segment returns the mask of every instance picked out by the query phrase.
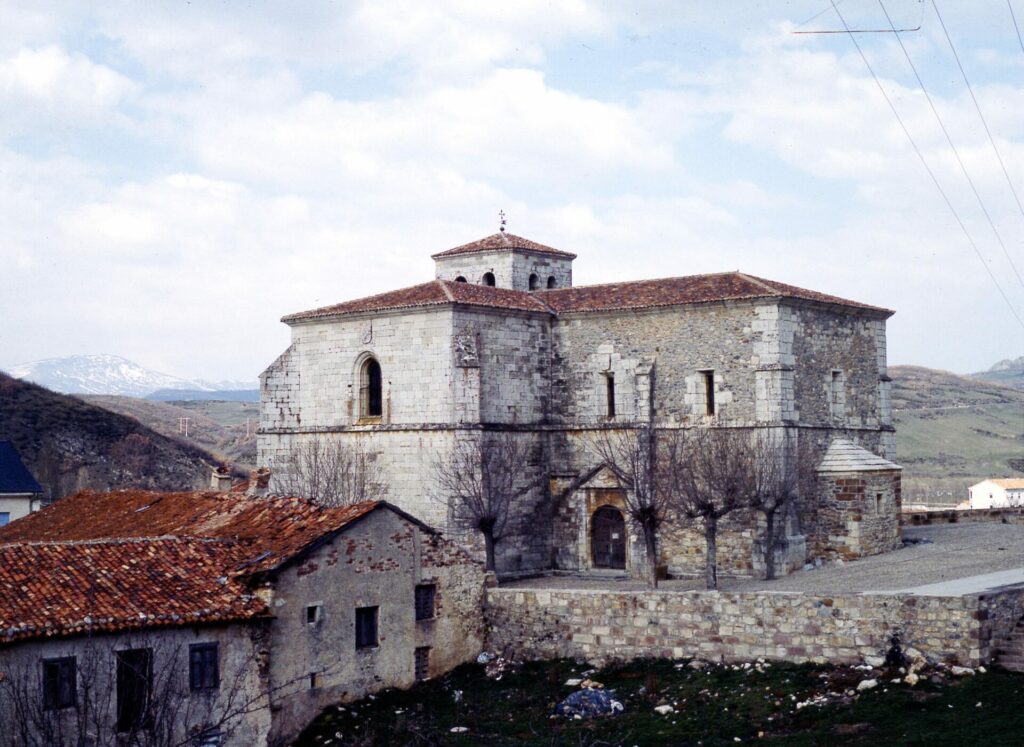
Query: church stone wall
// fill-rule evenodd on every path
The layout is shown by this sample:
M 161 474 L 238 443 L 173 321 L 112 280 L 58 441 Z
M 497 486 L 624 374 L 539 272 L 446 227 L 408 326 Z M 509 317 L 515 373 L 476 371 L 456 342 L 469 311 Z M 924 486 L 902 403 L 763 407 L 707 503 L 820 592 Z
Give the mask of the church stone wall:
M 655 417 L 661 421 L 684 423 L 704 423 L 703 381 L 698 372 L 703 369 L 713 369 L 715 378 L 715 403 L 719 421 L 752 422 L 755 416 L 755 378 L 752 364 L 754 307 L 749 304 L 711 304 L 651 310 L 565 315 L 555 323 L 557 357 L 554 376 L 558 391 L 557 421 L 571 423 L 606 422 L 605 374 L 614 373 L 617 401 L 615 422 L 626 422 L 647 417 L 638 411 L 630 392 L 636 384 L 637 369 L 649 368 L 655 361 Z
M 566 288 L 572 285 L 571 259 L 524 251 L 496 251 L 492 252 L 477 252 L 438 258 L 436 262 L 436 278 L 452 281 L 461 276 L 473 284 L 483 284 L 483 276 L 487 271 L 494 274 L 497 287 L 526 291 L 530 290 L 529 281 L 531 273 L 538 276 L 538 289 L 548 289 L 548 279 L 554 277 L 554 288 Z

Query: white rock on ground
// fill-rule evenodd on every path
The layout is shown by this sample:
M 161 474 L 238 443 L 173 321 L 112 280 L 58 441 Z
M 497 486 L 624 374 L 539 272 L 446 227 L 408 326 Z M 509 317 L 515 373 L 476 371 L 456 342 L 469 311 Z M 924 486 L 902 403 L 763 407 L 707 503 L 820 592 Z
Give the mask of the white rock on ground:
M 864 680 L 859 683 L 856 688 L 858 692 L 863 692 L 877 687 L 878 683 L 877 679 L 867 679 L 869 680 Z

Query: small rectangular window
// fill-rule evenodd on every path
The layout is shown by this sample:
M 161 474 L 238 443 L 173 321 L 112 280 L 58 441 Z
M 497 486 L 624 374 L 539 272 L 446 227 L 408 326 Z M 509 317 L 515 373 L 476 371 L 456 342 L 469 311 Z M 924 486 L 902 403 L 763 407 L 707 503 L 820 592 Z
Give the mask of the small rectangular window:
M 436 584 L 420 584 L 415 587 L 415 619 L 418 621 L 431 619 L 435 617 L 435 606 Z
M 842 371 L 837 369 L 831 371 L 829 397 L 829 404 L 831 415 L 840 417 L 845 414 L 845 390 L 844 375 Z
M 223 734 L 216 729 L 207 729 L 194 736 L 191 741 L 192 747 L 221 747 L 224 743 Z
M 610 372 L 605 373 L 606 383 L 606 410 L 608 418 L 614 418 L 616 414 L 615 399 L 615 384 L 614 373 Z
M 378 613 L 379 607 L 375 606 L 371 607 L 356 608 L 355 620 L 356 648 L 365 648 L 376 647 L 378 644 Z
M 189 650 L 190 689 L 194 691 L 215 689 L 219 687 L 219 648 L 217 642 L 190 645 Z
M 883 493 L 877 493 L 875 499 L 875 506 L 876 514 L 881 514 L 883 506 Z
M 318 689 L 320 686 L 320 674 L 316 672 L 310 672 L 309 677 L 309 690 Z
M 426 681 L 429 677 L 429 665 L 430 647 L 417 647 L 415 651 L 414 668 L 416 681 Z
M 321 620 L 321 615 L 322 605 L 318 603 L 305 606 L 304 615 L 305 622 L 309 625 L 313 625 L 317 623 Z
M 43 707 L 48 710 L 71 707 L 76 704 L 76 657 L 63 657 L 65 658 L 47 659 L 42 660 L 43 672 Z
M 10 512 L 0 512 L 0 526 L 4 526 L 8 524 L 10 520 Z
M 716 411 L 715 402 L 715 383 L 713 370 L 703 370 L 699 372 L 702 379 L 705 410 L 705 414 L 709 416 L 714 415 Z

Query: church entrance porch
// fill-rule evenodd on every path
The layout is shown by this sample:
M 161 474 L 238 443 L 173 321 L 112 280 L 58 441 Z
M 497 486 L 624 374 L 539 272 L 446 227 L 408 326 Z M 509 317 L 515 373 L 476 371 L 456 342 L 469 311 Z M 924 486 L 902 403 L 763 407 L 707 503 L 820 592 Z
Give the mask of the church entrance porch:
M 626 545 L 625 522 L 622 512 L 612 506 L 602 506 L 595 511 L 592 517 L 591 542 L 593 568 L 625 570 L 626 565 Z

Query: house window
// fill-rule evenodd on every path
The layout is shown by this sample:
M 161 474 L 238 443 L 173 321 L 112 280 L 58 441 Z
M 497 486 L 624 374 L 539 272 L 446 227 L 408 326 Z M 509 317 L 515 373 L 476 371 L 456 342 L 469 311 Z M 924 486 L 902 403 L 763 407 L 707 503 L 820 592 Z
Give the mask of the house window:
M 43 708 L 49 710 L 71 707 L 76 704 L 76 657 L 63 657 L 65 658 L 46 659 L 42 660 L 43 674 Z
M 116 693 L 117 699 L 116 728 L 119 733 L 132 732 L 150 727 L 149 708 L 152 686 L 152 649 L 146 648 L 120 651 L 116 652 Z
M 304 620 L 309 625 L 314 625 L 321 620 L 322 612 L 322 605 L 319 603 L 306 606 L 304 610 Z
M 415 680 L 419 682 L 427 680 L 429 676 L 429 665 L 430 647 L 416 647 L 414 654 L 414 662 Z
M 320 688 L 320 674 L 317 672 L 309 672 L 309 689 L 312 690 Z
M 360 382 L 361 404 L 361 417 L 380 417 L 382 413 L 382 374 L 380 365 L 376 359 L 368 358 L 364 363 L 361 369 Z
M 833 416 L 842 417 L 845 413 L 845 392 L 844 375 L 841 370 L 832 370 L 830 377 L 829 402 L 830 411 Z
M 455 278 L 455 282 L 466 283 L 467 279 L 463 276 L 460 275 Z
M 606 413 L 608 418 L 614 418 L 616 414 L 615 401 L 615 384 L 614 373 L 610 372 L 605 372 L 606 396 Z
M 10 512 L 0 512 L 0 526 L 4 526 L 8 524 L 10 520 Z
M 540 281 L 538 276 L 535 272 L 529 276 L 529 290 L 535 290 L 539 288 Z
M 191 691 L 212 690 L 219 687 L 219 651 L 217 642 L 189 645 L 189 664 L 190 686 Z
M 555 276 L 549 276 L 547 280 L 547 289 L 553 289 L 557 287 L 557 282 Z
M 415 587 L 415 619 L 418 621 L 432 619 L 435 617 L 435 606 L 436 584 L 420 584 Z
M 356 648 L 369 648 L 378 646 L 378 615 L 379 607 L 375 606 L 369 607 L 356 608 L 355 620 Z
M 492 286 L 492 287 L 496 285 L 496 280 L 494 274 L 491 272 L 485 272 L 482 277 L 482 283 L 487 286 Z
M 216 729 L 206 729 L 201 732 L 192 738 L 191 743 L 192 747 L 220 747 L 224 744 L 222 732 Z
M 701 377 L 705 410 L 704 414 L 710 416 L 714 415 L 716 411 L 715 396 L 715 379 L 713 370 L 703 370 L 698 372 Z
M 883 506 L 883 493 L 877 493 L 875 497 L 875 510 L 876 514 L 881 514 Z

